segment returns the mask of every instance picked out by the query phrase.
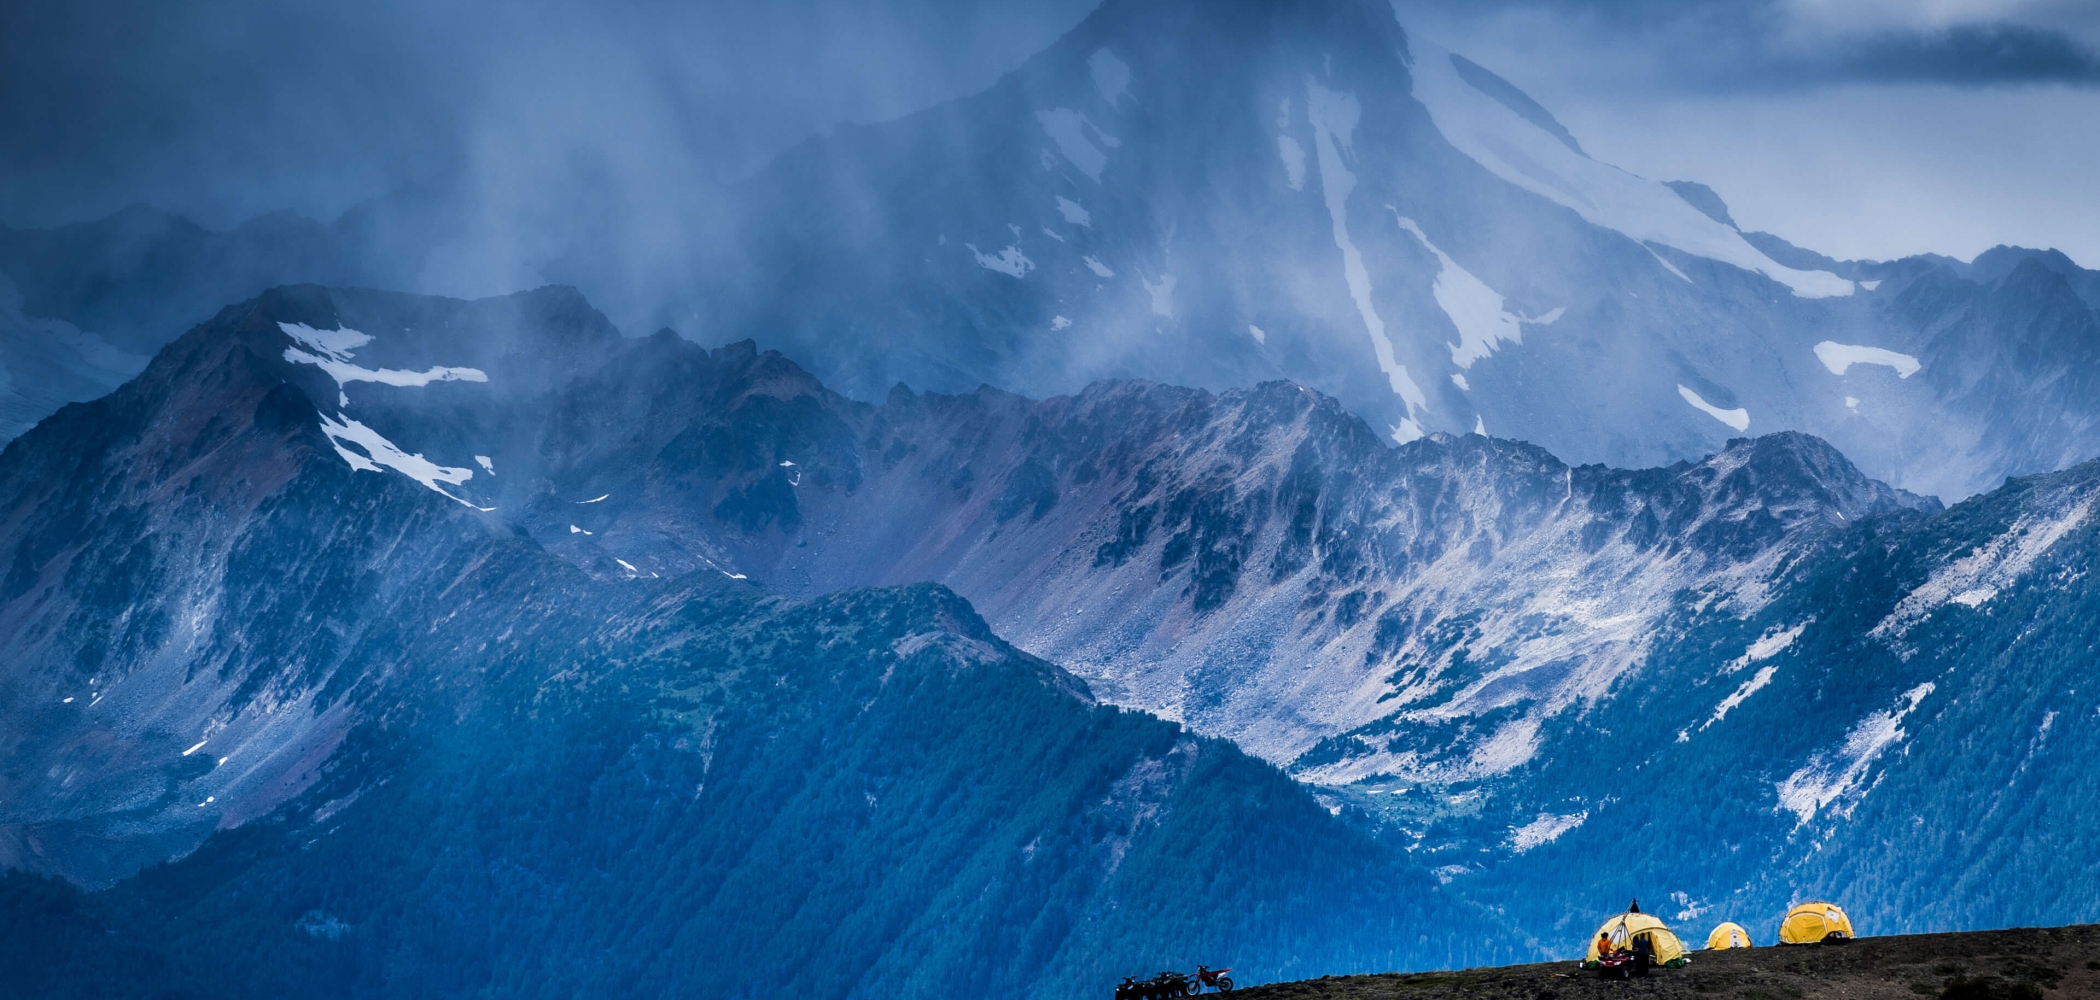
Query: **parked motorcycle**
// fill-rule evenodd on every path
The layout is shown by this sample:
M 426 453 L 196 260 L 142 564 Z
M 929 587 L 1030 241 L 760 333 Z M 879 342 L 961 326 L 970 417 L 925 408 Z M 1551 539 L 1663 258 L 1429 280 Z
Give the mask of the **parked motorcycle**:
M 1190 995 L 1200 993 L 1203 987 L 1209 987 L 1222 992 L 1234 989 L 1234 981 L 1226 974 L 1231 971 L 1230 967 L 1213 971 L 1206 966 L 1199 966 L 1192 983 Z

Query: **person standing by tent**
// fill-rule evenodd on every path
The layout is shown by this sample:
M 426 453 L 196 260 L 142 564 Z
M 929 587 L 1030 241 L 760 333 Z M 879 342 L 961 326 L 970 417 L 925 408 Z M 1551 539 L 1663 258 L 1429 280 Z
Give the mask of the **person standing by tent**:
M 1649 976 L 1654 954 L 1654 945 L 1650 934 L 1642 933 L 1634 936 L 1632 944 L 1633 960 L 1633 975 L 1640 977 Z
M 1600 960 L 1609 957 L 1614 950 L 1608 932 L 1600 931 L 1596 945 L 1596 951 Z

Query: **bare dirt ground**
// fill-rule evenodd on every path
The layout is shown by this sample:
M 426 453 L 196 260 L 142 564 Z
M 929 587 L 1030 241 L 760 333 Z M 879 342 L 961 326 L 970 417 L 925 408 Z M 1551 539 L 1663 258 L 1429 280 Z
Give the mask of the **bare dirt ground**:
M 1698 998 L 1714 1000 L 1921 1000 L 2052 1000 L 2100 997 L 2100 924 L 2063 927 L 1863 938 L 1844 945 L 1786 946 L 1694 953 L 1690 965 L 1677 969 L 1658 969 L 1647 979 L 1608 981 L 1578 969 L 1574 961 L 1440 972 L 1333 977 L 1247 988 L 1235 994 L 1235 1000 L 1569 1000 L 1596 998 Z

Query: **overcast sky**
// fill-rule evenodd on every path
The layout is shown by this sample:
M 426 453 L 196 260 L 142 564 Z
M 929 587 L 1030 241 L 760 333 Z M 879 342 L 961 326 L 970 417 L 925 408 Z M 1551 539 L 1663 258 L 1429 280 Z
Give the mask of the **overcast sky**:
M 1767 230 L 1833 256 L 1885 258 L 1930 251 L 1966 258 L 1999 243 L 2060 248 L 2088 266 L 2100 266 L 2100 2 L 2092 0 L 1397 0 L 1404 22 L 1504 75 L 1556 113 L 1594 157 L 1658 179 L 1703 181 L 1720 193 L 1743 228 Z
M 579 176 L 616 176 L 636 218 L 667 218 L 660 206 L 705 197 L 710 181 L 739 175 L 795 140 L 840 121 L 876 121 L 984 87 L 1077 22 L 1092 4 L 1075 0 L 803 0 L 700 4 L 653 0 L 467 2 L 275 0 L 114 1 L 14 0 L 0 9 L 0 222 L 37 226 L 93 217 L 141 200 L 221 225 L 284 207 L 322 218 L 409 181 L 460 171 L 498 180 L 481 212 L 508 219 Z M 1594 156 L 1651 177 L 1705 181 L 1727 200 L 1739 222 L 1837 256 L 1888 257 L 1931 250 L 1965 258 L 1998 242 L 2060 247 L 2088 266 L 2100 263 L 2100 1 L 2030 0 L 1398 0 L 1403 22 L 1508 77 L 1557 114 Z

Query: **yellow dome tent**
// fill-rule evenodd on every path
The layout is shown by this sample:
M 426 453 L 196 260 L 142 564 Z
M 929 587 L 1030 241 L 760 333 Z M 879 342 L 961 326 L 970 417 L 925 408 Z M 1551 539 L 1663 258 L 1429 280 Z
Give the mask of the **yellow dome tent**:
M 1583 968 L 1595 967 L 1599 960 L 1597 940 L 1600 936 L 1606 937 L 1615 949 L 1630 948 L 1635 937 L 1646 935 L 1652 945 L 1656 964 L 1671 967 L 1681 966 L 1687 960 L 1685 947 L 1661 920 L 1652 915 L 1639 912 L 1628 912 L 1608 919 L 1590 939 Z
M 1720 923 L 1710 934 L 1704 947 L 1708 950 L 1715 950 L 1741 948 L 1748 948 L 1753 946 L 1748 932 L 1740 925 L 1732 921 Z
M 1814 901 L 1799 904 L 1790 909 L 1782 920 L 1779 936 L 1781 944 L 1810 944 L 1847 941 L 1854 937 L 1854 931 L 1849 918 L 1842 909 L 1828 902 Z

